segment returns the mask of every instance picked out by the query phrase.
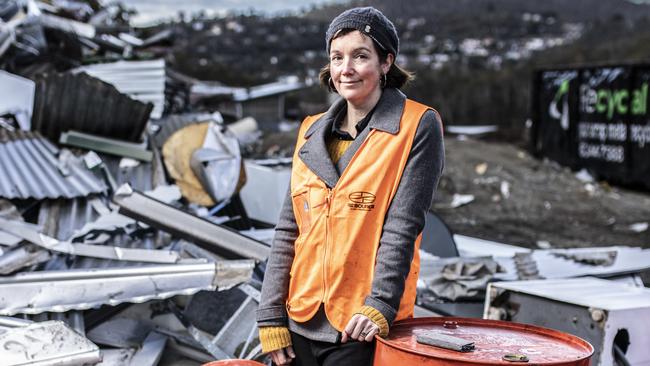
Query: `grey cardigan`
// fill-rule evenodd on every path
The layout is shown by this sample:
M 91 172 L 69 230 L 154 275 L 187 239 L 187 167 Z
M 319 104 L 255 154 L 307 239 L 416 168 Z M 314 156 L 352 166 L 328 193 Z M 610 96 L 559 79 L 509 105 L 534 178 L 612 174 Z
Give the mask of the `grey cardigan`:
M 395 319 L 414 252 L 414 242 L 424 226 L 426 213 L 429 208 L 444 165 L 444 149 L 441 124 L 433 111 L 427 111 L 422 117 L 397 191 L 389 207 L 383 227 L 378 250 L 371 293 L 365 298 L 365 303 L 381 312 L 390 325 Z M 284 303 L 288 295 L 289 273 L 294 255 L 294 242 L 299 234 L 293 211 L 290 192 L 288 192 L 280 216 L 266 269 L 257 316 L 258 326 L 287 326 L 293 331 L 310 339 L 335 343 L 339 341 L 341 334 L 328 323 L 322 306 L 317 314 L 310 320 L 304 323 L 297 323 L 288 318 Z M 394 134 L 398 132 L 406 98 L 398 89 L 385 89 L 366 128 L 362 131 L 337 163 L 332 162 L 327 151 L 326 138 L 330 132 L 336 115 L 347 104 L 343 98 L 337 100 L 324 115 L 309 128 L 304 135 L 308 139 L 297 154 L 309 168 L 330 187 L 334 187 L 343 171 L 372 129 Z

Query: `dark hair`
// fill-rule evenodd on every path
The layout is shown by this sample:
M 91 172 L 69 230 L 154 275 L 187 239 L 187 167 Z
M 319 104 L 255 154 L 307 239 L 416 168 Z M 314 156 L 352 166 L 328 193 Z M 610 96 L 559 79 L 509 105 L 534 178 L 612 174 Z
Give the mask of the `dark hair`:
M 406 85 L 406 84 L 414 79 L 414 74 L 411 72 L 404 69 L 393 62 L 386 76 L 386 84 L 382 87 L 389 88 L 395 88 L 400 89 Z M 327 87 L 330 92 L 338 92 L 330 84 L 331 75 L 330 72 L 330 64 L 329 63 L 322 67 L 319 73 L 319 79 L 322 86 Z M 386 62 L 389 52 L 385 50 L 373 39 L 372 41 L 374 48 L 378 55 L 381 62 Z M 357 30 L 352 28 L 346 28 L 339 31 L 332 39 L 332 40 Z

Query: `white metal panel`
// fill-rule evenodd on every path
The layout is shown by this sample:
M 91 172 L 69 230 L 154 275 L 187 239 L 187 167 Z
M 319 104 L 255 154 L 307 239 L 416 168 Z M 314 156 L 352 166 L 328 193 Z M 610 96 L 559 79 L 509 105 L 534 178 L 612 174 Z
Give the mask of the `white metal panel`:
M 249 217 L 256 220 L 275 225 L 278 221 L 279 216 L 289 185 L 291 173 L 291 168 L 288 166 L 273 168 L 256 164 L 254 161 L 245 161 L 245 166 L 247 178 L 247 182 L 241 190 L 240 195 L 243 204 Z
M 10 113 L 15 115 L 20 125 L 20 128 L 24 130 L 30 130 L 31 126 L 31 119 L 33 111 L 35 88 L 35 83 L 31 80 L 0 70 L 0 95 L 3 95 L 0 99 L 0 114 Z
M 477 257 L 484 256 L 507 257 L 511 257 L 518 253 L 523 253 L 530 252 L 530 249 L 502 243 L 456 234 L 454 234 L 454 241 L 455 241 L 461 257 Z
M 587 277 L 583 278 L 544 280 L 518 281 L 509 281 L 490 284 L 491 286 L 538 296 L 554 300 L 587 307 L 592 307 L 607 310 L 622 310 L 627 309 L 650 308 L 650 289 L 637 287 L 601 279 Z

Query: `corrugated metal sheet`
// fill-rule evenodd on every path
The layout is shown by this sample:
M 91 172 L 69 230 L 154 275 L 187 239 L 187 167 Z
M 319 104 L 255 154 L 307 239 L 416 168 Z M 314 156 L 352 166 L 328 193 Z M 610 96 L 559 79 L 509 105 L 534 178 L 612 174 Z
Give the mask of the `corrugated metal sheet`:
M 58 141 L 61 133 L 71 130 L 112 138 L 136 142 L 140 141 L 153 106 L 132 99 L 128 96 L 121 93 L 112 85 L 83 73 L 77 74 L 68 73 L 62 74 L 54 73 L 37 78 L 36 93 L 32 123 L 32 129 L 40 131 L 44 135 L 54 141 Z
M 82 162 L 72 158 L 67 166 L 69 174 L 65 176 L 59 168 L 61 164 L 58 159 L 59 149 L 37 133 L 18 131 L 10 132 L 6 130 L 0 129 L 0 196 L 11 199 L 21 199 L 34 198 L 38 199 L 63 197 L 70 198 L 86 196 L 92 193 L 104 192 L 107 188 L 104 182 L 85 167 Z
M 165 63 L 163 59 L 158 60 L 144 61 L 120 61 L 112 63 L 107 63 L 88 65 L 75 69 L 74 72 L 84 72 L 90 75 L 113 85 L 121 92 L 127 94 L 133 98 L 146 103 L 150 102 L 155 105 L 151 113 L 151 117 L 156 119 L 161 117 L 164 109 L 165 73 Z

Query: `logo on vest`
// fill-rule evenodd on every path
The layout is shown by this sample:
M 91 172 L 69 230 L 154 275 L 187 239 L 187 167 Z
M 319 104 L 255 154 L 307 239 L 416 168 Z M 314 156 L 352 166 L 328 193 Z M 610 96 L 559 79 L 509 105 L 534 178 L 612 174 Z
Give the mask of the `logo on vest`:
M 349 195 L 349 200 L 352 201 L 348 203 L 348 207 L 353 210 L 357 210 L 368 211 L 372 210 L 375 206 L 374 204 L 376 197 L 375 195 L 369 192 L 360 191 L 358 192 L 354 192 Z

